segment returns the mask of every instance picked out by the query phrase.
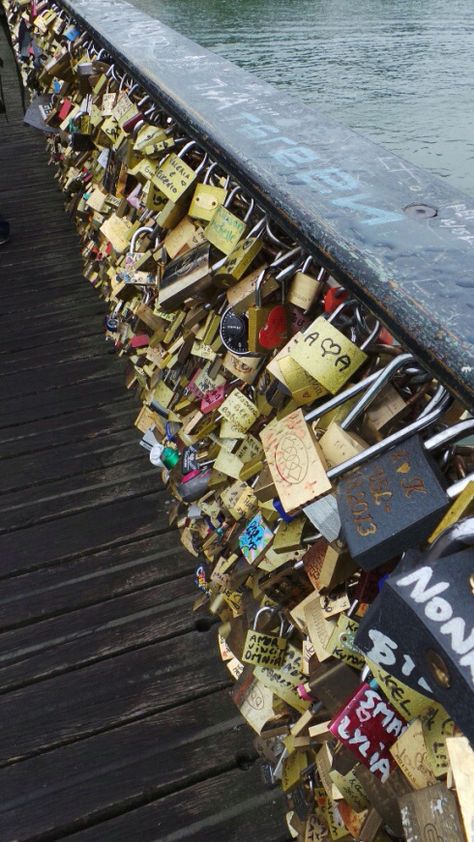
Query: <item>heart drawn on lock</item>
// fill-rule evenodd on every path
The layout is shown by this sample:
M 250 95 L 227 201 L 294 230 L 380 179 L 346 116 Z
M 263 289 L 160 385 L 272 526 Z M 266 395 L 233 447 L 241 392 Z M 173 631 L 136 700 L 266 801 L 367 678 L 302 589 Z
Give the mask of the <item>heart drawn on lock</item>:
M 268 315 L 265 325 L 259 330 L 258 340 L 261 346 L 270 350 L 276 348 L 284 342 L 287 337 L 288 323 L 286 308 L 281 304 L 275 306 Z

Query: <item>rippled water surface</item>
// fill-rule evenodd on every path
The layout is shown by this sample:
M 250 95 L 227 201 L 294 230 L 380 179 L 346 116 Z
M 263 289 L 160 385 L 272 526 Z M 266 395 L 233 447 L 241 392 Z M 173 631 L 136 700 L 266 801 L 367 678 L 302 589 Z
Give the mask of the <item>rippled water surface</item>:
M 135 5 L 203 45 L 277 86 L 290 91 L 310 105 L 327 113 L 418 164 L 447 179 L 454 185 L 474 195 L 474 0 L 233 0 L 133 0 Z

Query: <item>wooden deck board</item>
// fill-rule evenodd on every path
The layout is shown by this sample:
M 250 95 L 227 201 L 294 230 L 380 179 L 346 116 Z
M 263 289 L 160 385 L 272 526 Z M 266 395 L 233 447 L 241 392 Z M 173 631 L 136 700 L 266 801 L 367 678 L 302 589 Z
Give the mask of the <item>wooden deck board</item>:
M 21 100 L 14 63 L 0 28 L 0 55 L 6 60 L 2 79 L 7 90 L 8 122 L 0 115 L 0 158 L 16 164 L 0 171 L 0 211 L 12 223 L 11 243 L 0 248 L 1 303 L 0 308 L 0 726 L 0 837 L 3 842 L 51 842 L 58 839 L 87 840 L 225 840 L 256 838 L 263 842 L 287 840 L 280 797 L 264 789 L 256 765 L 251 732 L 243 725 L 229 696 L 230 678 L 217 653 L 216 626 L 200 631 L 193 613 L 195 559 L 185 552 L 167 521 L 167 495 L 139 442 L 133 423 L 140 407 L 124 385 L 124 363 L 103 339 L 104 307 L 93 288 L 82 278 L 79 242 L 46 159 L 43 137 L 22 124 Z

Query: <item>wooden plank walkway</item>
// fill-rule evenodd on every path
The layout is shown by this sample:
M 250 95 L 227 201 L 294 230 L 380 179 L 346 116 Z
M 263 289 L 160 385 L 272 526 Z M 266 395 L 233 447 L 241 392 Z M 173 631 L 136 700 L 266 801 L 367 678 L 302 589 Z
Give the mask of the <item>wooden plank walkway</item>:
M 214 630 L 198 631 L 191 608 L 195 593 L 193 581 L 194 560 L 185 553 L 166 521 L 166 498 L 156 471 L 149 466 L 132 425 L 138 406 L 123 384 L 123 364 L 103 343 L 103 309 L 95 291 L 82 279 L 78 241 L 46 160 L 43 137 L 23 125 L 20 92 L 14 62 L 0 25 L 0 54 L 5 62 L 3 78 L 9 119 L 0 116 L 0 212 L 12 222 L 12 243 L 0 248 L 1 313 L 0 318 L 0 707 L 0 842 L 72 838 L 78 842 L 144 842 L 257 840 L 279 842 L 288 839 L 279 795 L 264 788 L 252 745 L 252 737 L 229 698 L 229 675 L 218 659 Z

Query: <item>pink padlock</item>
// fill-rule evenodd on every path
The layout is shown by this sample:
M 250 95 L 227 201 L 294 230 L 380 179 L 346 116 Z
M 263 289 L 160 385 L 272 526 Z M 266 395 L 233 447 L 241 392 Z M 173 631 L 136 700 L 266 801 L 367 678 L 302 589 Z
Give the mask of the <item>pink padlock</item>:
M 132 348 L 138 348 L 148 346 L 150 339 L 149 335 L 143 334 L 139 334 L 134 336 L 130 339 L 129 346 Z
M 200 405 L 200 410 L 203 414 L 207 414 L 218 408 L 224 402 L 226 390 L 224 383 L 216 388 L 205 393 Z

